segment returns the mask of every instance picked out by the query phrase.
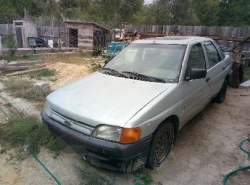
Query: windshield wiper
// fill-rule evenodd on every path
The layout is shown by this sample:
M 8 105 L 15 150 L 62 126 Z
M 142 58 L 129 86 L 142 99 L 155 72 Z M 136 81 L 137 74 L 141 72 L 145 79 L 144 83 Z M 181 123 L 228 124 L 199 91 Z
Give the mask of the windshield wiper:
M 109 68 L 102 68 L 98 71 L 103 71 L 104 74 L 107 74 L 119 77 L 127 77 L 127 76 L 113 69 Z
M 165 83 L 167 82 L 163 79 L 154 77 L 141 74 L 136 72 L 127 71 L 123 71 L 121 72 L 129 75 L 130 75 L 131 78 L 131 75 L 133 79 L 136 79 L 144 81 L 157 82 Z

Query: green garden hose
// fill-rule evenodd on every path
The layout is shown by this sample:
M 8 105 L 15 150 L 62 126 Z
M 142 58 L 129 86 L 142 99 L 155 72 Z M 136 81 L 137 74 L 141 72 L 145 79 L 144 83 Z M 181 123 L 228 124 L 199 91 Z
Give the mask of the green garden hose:
M 58 185 L 61 185 L 61 183 L 53 173 L 51 172 L 50 171 L 40 160 L 33 150 L 28 146 L 29 147 L 27 147 L 30 152 L 32 155 L 36 160 L 44 169 L 53 179 Z
M 2 108 L 0 105 L 0 110 L 4 115 L 4 116 L 10 120 L 12 119 L 8 116 L 8 115 Z
M 32 155 L 36 160 L 44 169 L 53 179 L 57 184 L 57 185 L 61 185 L 61 183 L 53 173 L 51 172 L 50 171 L 40 160 L 33 150 L 27 145 L 28 146 L 24 147 L 25 150 L 28 149 Z M 10 121 L 11 119 L 5 111 L 3 110 L 1 106 L 0 105 L 0 110 Z
M 223 180 L 223 185 L 226 185 L 227 183 L 227 179 L 234 174 L 238 172 L 250 169 L 250 166 L 245 166 L 247 167 L 243 167 L 235 170 L 231 172 L 226 175 L 225 176 Z M 240 150 L 247 154 L 248 155 L 250 155 L 250 151 L 245 150 L 242 146 L 244 143 L 249 142 L 250 142 L 250 136 L 249 134 L 248 139 L 246 139 L 240 142 L 239 146 Z

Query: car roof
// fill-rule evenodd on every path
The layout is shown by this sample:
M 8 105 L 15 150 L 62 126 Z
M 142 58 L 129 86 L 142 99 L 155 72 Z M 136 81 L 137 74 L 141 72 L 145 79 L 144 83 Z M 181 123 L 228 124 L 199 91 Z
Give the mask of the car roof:
M 191 36 L 168 36 L 164 37 L 161 37 L 149 38 L 142 40 L 138 40 L 132 43 L 151 43 L 168 44 L 173 44 L 186 45 L 194 43 L 206 41 L 211 39 L 205 37 Z

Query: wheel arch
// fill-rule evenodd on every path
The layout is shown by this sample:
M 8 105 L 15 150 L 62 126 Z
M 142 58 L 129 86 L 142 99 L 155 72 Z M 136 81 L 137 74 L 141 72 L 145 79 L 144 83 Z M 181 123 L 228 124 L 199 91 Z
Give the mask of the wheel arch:
M 172 116 L 169 116 L 159 124 L 157 128 L 155 129 L 154 133 L 157 132 L 157 131 L 159 127 L 167 122 L 169 122 L 173 125 L 174 131 L 174 142 L 176 139 L 179 128 L 179 120 L 178 116 L 174 115 L 170 115 Z

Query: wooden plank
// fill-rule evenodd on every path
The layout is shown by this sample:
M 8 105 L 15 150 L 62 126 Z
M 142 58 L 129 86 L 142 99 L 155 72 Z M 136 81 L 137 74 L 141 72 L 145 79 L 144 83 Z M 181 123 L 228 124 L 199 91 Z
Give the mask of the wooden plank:
M 23 66 L 26 65 L 24 66 L 31 65 L 43 65 L 46 63 L 44 61 L 40 60 L 36 61 L 12 61 L 7 64 L 9 66 Z
M 19 71 L 28 69 L 30 67 L 24 66 L 6 66 L 4 67 L 0 67 L 0 71 L 3 73 L 15 71 Z
M 44 67 L 40 68 L 34 69 L 22 71 L 20 72 L 16 72 L 8 74 L 5 75 L 7 76 L 11 76 L 24 75 L 29 73 L 34 72 L 40 71 L 45 69 L 47 68 Z

